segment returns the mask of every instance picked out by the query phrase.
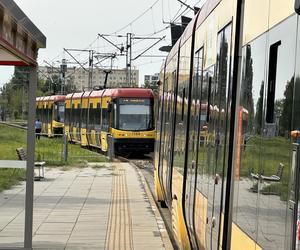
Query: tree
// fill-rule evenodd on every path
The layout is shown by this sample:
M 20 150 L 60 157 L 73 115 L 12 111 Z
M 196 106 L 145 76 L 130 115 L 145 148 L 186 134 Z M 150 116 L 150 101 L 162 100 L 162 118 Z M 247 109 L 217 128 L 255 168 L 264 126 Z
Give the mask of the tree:
M 257 134 L 261 134 L 262 123 L 263 119 L 263 103 L 264 85 L 264 81 L 262 81 L 260 90 L 259 97 L 256 104 L 256 116 L 255 114 L 256 130 Z
M 246 49 L 246 58 L 244 66 L 244 72 L 242 80 L 241 89 L 241 104 L 248 112 L 248 127 L 251 129 L 253 126 L 254 111 L 253 92 L 252 94 L 253 86 L 253 61 L 251 55 L 251 46 L 247 44 Z
M 287 131 L 291 131 L 291 125 L 293 110 L 293 102 L 294 82 L 294 77 L 292 77 L 290 81 L 287 82 L 284 94 L 284 98 L 282 102 L 282 111 L 280 115 L 279 113 L 280 135 L 285 135 Z
M 294 99 L 293 114 L 296 114 L 293 117 L 293 125 L 292 129 L 295 130 L 300 130 L 300 95 L 300 78 L 298 77 L 296 77 L 294 89 Z

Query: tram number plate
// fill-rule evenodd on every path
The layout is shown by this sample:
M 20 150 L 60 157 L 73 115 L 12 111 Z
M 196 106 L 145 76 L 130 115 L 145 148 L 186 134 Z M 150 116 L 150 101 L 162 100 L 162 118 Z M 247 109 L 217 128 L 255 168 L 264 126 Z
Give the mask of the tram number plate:
M 132 135 L 135 136 L 140 136 L 142 134 L 139 132 L 133 132 Z

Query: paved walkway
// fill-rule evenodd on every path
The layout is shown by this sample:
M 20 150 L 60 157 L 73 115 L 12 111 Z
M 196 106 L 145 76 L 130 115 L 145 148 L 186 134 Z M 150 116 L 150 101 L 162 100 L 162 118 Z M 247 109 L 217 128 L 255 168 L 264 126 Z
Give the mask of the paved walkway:
M 35 195 L 34 208 L 33 243 L 34 249 L 152 249 L 170 249 L 169 241 L 166 237 L 164 226 L 148 196 L 149 194 L 139 173 L 129 163 L 107 163 L 87 168 L 75 169 L 67 171 L 53 169 L 46 171 L 46 181 L 35 182 Z M 0 193 L 0 248 L 22 246 L 24 231 L 24 183 L 14 189 Z

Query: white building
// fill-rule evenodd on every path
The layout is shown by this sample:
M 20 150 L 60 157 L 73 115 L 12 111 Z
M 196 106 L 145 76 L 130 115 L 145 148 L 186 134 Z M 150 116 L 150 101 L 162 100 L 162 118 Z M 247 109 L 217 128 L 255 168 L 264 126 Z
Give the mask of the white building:
M 133 69 L 131 71 L 131 85 L 126 80 L 126 69 L 112 69 L 107 78 L 107 88 L 124 87 L 138 87 L 139 75 L 139 70 Z M 77 91 L 87 90 L 89 78 L 89 74 L 88 70 L 84 70 L 83 68 L 79 68 L 71 67 L 73 68 L 68 68 L 66 74 L 65 73 L 66 82 L 72 82 L 76 87 Z M 105 75 L 104 69 L 98 68 L 94 68 L 92 74 L 92 87 L 97 86 L 103 86 L 104 84 L 106 73 Z M 47 79 L 48 75 L 55 74 L 60 75 L 60 68 L 54 68 L 41 66 L 39 69 L 39 75 L 40 79 Z

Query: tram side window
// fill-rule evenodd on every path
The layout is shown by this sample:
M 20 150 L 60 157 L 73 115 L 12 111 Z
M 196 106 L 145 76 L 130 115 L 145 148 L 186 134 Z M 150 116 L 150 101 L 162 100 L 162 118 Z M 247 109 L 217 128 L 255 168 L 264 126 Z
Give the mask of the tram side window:
M 47 123 L 50 123 L 51 119 L 51 106 L 47 106 Z
M 89 131 L 93 129 L 94 129 L 93 113 L 93 104 L 91 103 L 90 102 L 87 116 L 88 117 L 87 120 L 87 126 Z
M 65 108 L 65 124 L 68 125 L 69 123 L 70 109 L 69 108 Z
M 97 103 L 97 106 L 95 110 L 94 108 L 94 119 L 95 129 L 98 131 L 102 130 L 101 129 L 101 107 L 100 103 Z
M 76 127 L 77 119 L 77 107 L 76 109 L 74 104 L 72 112 L 73 118 L 72 120 L 74 121 L 72 122 L 74 127 Z
M 202 129 L 202 127 L 207 120 L 209 108 L 207 95 L 208 93 L 207 83 L 202 80 L 203 78 L 203 48 L 200 48 L 195 54 L 195 61 L 194 59 L 195 64 L 194 69 L 195 69 L 194 76 L 194 81 L 196 82 L 195 86 L 197 86 L 197 90 L 193 92 L 193 99 L 197 100 L 197 105 L 199 100 L 199 102 L 200 107 L 199 114 L 197 114 L 196 115 L 198 121 L 199 119 L 198 115 L 200 115 L 200 129 Z
M 49 123 L 49 109 L 48 104 L 47 104 L 45 112 L 46 119 L 46 123 Z
M 43 108 L 43 112 L 44 120 L 45 123 L 48 123 L 48 108 L 46 104 Z
M 104 131 L 108 131 L 108 109 L 106 108 L 107 109 L 102 109 L 102 125 L 101 130 Z
M 89 123 L 90 129 L 94 129 L 95 127 L 95 116 L 94 112 L 95 114 L 95 109 L 93 107 L 92 103 L 90 104 L 89 115 Z
M 86 127 L 86 110 L 87 109 L 83 108 L 81 110 L 81 127 L 84 128 Z
M 76 125 L 79 129 L 81 121 L 81 116 L 80 118 L 81 114 L 81 106 L 82 105 L 78 104 L 77 108 L 76 112 L 77 110 L 76 114 L 77 113 Z
M 75 104 L 72 104 L 72 112 L 71 110 L 72 114 L 71 121 L 73 122 L 71 122 L 72 126 L 75 126 L 76 124 L 76 113 Z
M 41 118 L 43 123 L 47 122 L 45 120 L 45 113 L 44 104 L 41 109 Z
M 186 96 L 185 95 L 186 90 L 187 89 L 183 88 L 182 97 L 182 102 L 181 117 L 181 121 L 183 121 L 184 117 L 184 112 L 185 100 Z
M 174 89 L 170 90 L 170 106 L 168 111 L 169 113 L 169 122 L 171 121 L 173 112 L 173 108 L 175 104 L 174 103 L 174 95 L 173 90 Z M 172 87 L 173 89 L 176 84 L 177 74 L 177 70 L 175 70 L 174 72 L 173 70 L 172 77 Z

